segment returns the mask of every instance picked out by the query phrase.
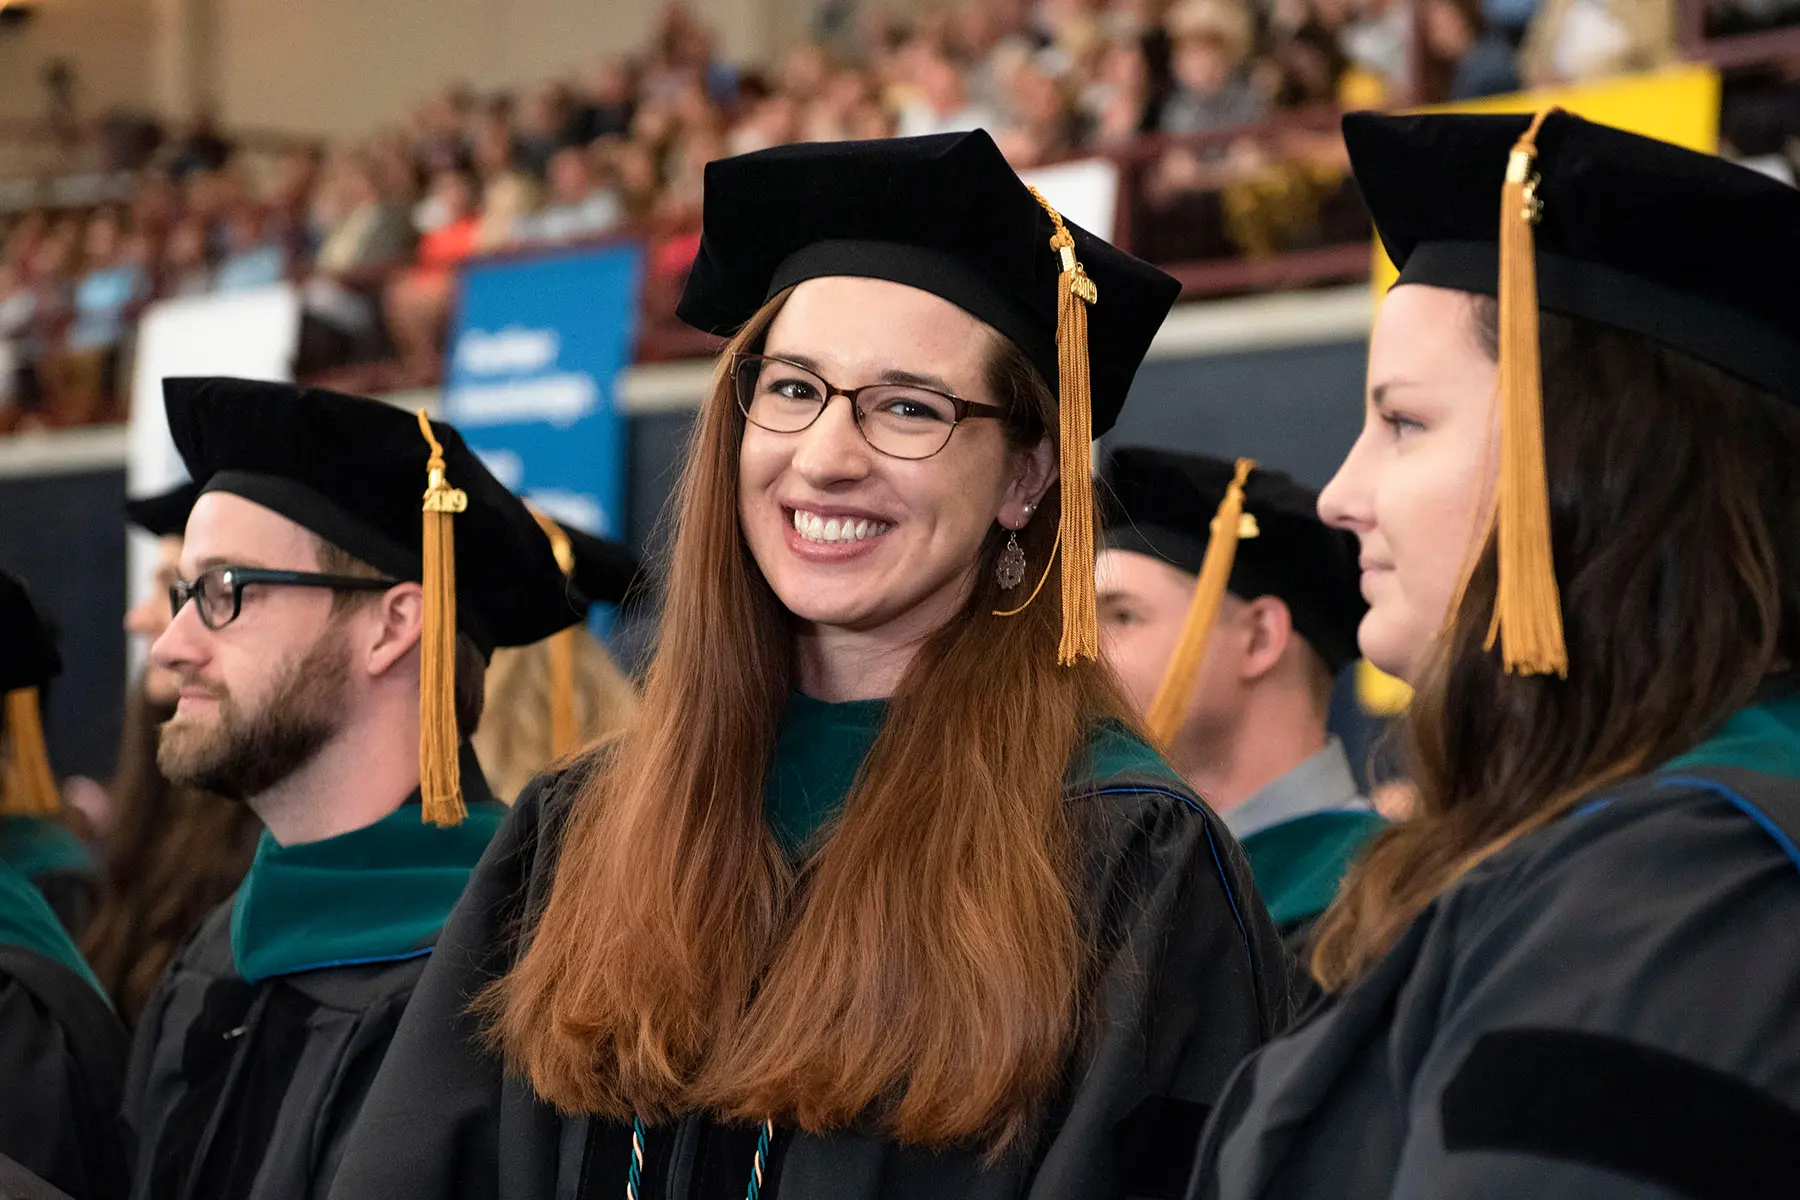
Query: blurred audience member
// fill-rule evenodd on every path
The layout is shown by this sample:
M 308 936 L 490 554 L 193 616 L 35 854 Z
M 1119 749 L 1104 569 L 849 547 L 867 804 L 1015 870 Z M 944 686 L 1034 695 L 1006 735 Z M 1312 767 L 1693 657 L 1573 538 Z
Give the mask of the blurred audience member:
M 426 378 L 434 374 L 454 289 L 453 268 L 475 252 L 481 219 L 477 206 L 477 180 L 467 171 L 446 169 L 434 175 L 427 205 L 433 224 L 420 230 L 414 266 L 391 283 L 384 298 L 388 329 L 408 371 Z
M 170 231 L 164 242 L 157 273 L 159 293 L 169 298 L 181 298 L 206 294 L 212 289 L 213 277 L 208 260 L 205 227 L 198 219 L 187 217 L 179 221 Z
M 324 232 L 314 265 L 328 273 L 346 273 L 391 262 L 406 255 L 412 245 L 413 233 L 404 210 L 385 202 L 370 161 L 359 154 L 341 158 L 316 210 Z
M 1517 91 L 1519 84 L 1514 52 L 1503 36 L 1488 29 L 1479 0 L 1423 0 L 1422 27 L 1425 45 L 1425 75 L 1422 98 L 1431 101 L 1459 101 Z
M 1297 108 L 1336 103 L 1340 94 L 1341 82 L 1350 63 L 1334 33 L 1308 15 L 1304 22 L 1276 38 L 1266 65 L 1272 76 L 1269 92 L 1278 108 Z
M 212 105 L 206 103 L 201 109 L 177 148 L 168 168 L 169 175 L 178 182 L 195 173 L 217 171 L 227 163 L 231 156 L 233 145 L 219 130 L 216 112 Z
M 975 103 L 968 97 L 962 70 L 937 48 L 921 42 L 912 49 L 910 56 L 913 96 L 899 111 L 897 131 L 901 137 L 965 131 L 981 128 L 994 129 L 998 124 L 996 113 Z
M 539 213 L 519 218 L 515 235 L 523 242 L 563 242 L 599 236 L 614 230 L 624 221 L 624 209 L 619 191 L 608 183 L 594 165 L 596 155 L 579 146 L 569 146 L 558 152 L 549 163 L 549 202 Z
M 1127 36 L 1113 40 L 1101 51 L 1095 79 L 1082 93 L 1079 104 L 1093 143 L 1100 148 L 1113 148 L 1125 145 L 1156 128 L 1158 114 L 1150 65 L 1141 38 Z
M 1676 57 L 1674 0 L 1544 0 L 1529 27 L 1520 52 L 1519 71 L 1528 87 L 1544 87 L 1562 83 L 1577 83 L 1623 73 L 1649 69 L 1670 62 Z
M 62 405 L 61 420 L 79 424 L 93 419 L 115 400 L 121 359 L 136 310 L 150 297 L 151 281 L 143 240 L 132 239 L 129 253 L 118 213 L 105 209 L 89 219 L 84 242 L 85 267 L 73 289 L 73 319 L 64 341 L 55 385 Z
M 995 134 L 996 142 L 1015 169 L 1021 170 L 1071 156 L 1083 139 L 1084 132 L 1078 111 L 1062 76 L 1053 74 L 1041 55 L 1039 60 L 1021 65 L 1011 72 L 1007 121 Z
M 635 81 L 630 66 L 623 60 L 609 57 L 598 64 L 588 78 L 584 89 L 570 114 L 566 140 L 569 145 L 589 145 L 601 138 L 624 136 L 629 132 L 635 110 Z
M 226 224 L 227 251 L 219 263 L 212 287 L 219 292 L 232 292 L 272 286 L 284 280 L 287 268 L 287 250 L 282 244 L 265 233 L 266 219 L 255 206 L 244 205 L 232 214 Z
M 801 116 L 800 106 L 789 94 L 775 94 L 758 101 L 733 128 L 729 137 L 729 152 L 735 155 L 799 141 Z
M 1169 17 L 1172 52 L 1173 90 L 1162 110 L 1161 130 L 1177 134 L 1197 133 L 1249 123 L 1262 118 L 1267 108 L 1265 99 L 1256 92 L 1244 70 L 1253 32 L 1250 14 L 1239 0 L 1185 0 Z
M 472 253 L 487 253 L 504 248 L 513 243 L 521 223 L 530 219 L 539 211 L 543 196 L 543 189 L 535 179 L 523 173 L 511 172 L 490 179 L 483 188 L 477 210 L 477 221 Z
M 562 85 L 552 84 L 535 88 L 528 93 L 520 113 L 513 152 L 513 164 L 526 174 L 540 180 L 546 178 L 551 158 L 568 143 L 565 135 L 571 118 L 572 106 Z

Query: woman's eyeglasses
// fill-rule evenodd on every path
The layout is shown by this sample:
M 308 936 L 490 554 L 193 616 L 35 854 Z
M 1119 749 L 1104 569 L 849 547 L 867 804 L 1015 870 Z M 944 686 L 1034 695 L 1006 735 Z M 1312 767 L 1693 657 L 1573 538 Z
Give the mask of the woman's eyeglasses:
M 190 599 L 195 600 L 197 613 L 206 628 L 217 631 L 230 624 L 240 614 L 243 588 L 250 585 L 310 587 L 341 591 L 382 591 L 394 586 L 400 581 L 382 578 L 356 577 L 275 569 L 221 566 L 204 572 L 192 581 L 176 580 L 168 590 L 173 618 Z
M 774 433 L 798 433 L 812 426 L 835 396 L 848 398 L 858 432 L 873 449 L 891 457 L 914 460 L 932 457 L 944 448 L 958 424 L 970 418 L 1005 418 L 1008 410 L 997 406 L 973 402 L 921 385 L 906 383 L 880 383 L 852 389 L 837 388 L 811 369 L 770 355 L 740 355 L 735 368 L 736 392 L 740 409 L 751 424 Z

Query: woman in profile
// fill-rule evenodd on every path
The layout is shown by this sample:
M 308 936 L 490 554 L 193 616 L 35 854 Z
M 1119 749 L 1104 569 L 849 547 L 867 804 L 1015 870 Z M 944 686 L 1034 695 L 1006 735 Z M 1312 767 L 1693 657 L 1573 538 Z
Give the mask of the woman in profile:
M 1134 730 L 1116 682 L 1094 659 L 1090 431 L 1107 429 L 1177 289 L 1173 280 L 1065 223 L 1018 180 L 984 132 L 928 138 L 773 149 L 708 167 L 703 246 L 680 310 L 691 324 L 732 334 L 697 426 L 678 496 L 666 603 L 641 711 L 624 737 L 528 787 L 445 933 L 366 1105 L 333 1196 L 731 1198 L 1173 1195 L 1184 1182 L 1200 1120 L 1234 1062 L 1286 1022 L 1289 990 L 1280 945 L 1230 835 Z
M 1331 1003 L 1250 1061 L 1221 1100 L 1193 1180 L 1194 1197 L 1519 1197 L 1596 1200 L 1791 1195 L 1800 1159 L 1800 698 L 1800 338 L 1800 192 L 1717 159 L 1555 112 L 1537 117 L 1346 117 L 1345 134 L 1359 184 L 1400 273 L 1372 334 L 1365 429 L 1319 503 L 1324 518 L 1359 535 L 1368 612 L 1358 634 L 1364 655 L 1417 690 L 1406 724 L 1417 811 L 1374 841 L 1322 922 L 1311 967 Z

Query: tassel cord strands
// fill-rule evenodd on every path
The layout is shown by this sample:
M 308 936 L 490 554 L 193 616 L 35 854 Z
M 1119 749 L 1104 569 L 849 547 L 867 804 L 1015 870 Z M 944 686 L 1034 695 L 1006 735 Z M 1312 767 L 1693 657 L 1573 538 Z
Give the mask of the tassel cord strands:
M 1087 308 L 1098 301 L 1097 289 L 1075 254 L 1075 242 L 1058 211 L 1034 188 L 1031 193 L 1050 218 L 1054 231 L 1048 245 L 1060 256 L 1057 329 L 1061 504 L 1059 535 L 1063 605 L 1059 663 L 1065 665 L 1098 657 L 1097 604 L 1093 579 L 1095 543 L 1091 466 L 1092 410 Z
M 1551 109 L 1539 113 L 1512 151 L 1503 188 L 1499 226 L 1499 392 L 1501 456 L 1495 508 L 1498 578 L 1494 615 L 1485 646 L 1491 650 L 1498 641 L 1507 673 L 1567 676 L 1567 656 L 1551 538 L 1545 453 L 1534 227 L 1542 215 L 1535 138 Z
M 61 810 L 60 793 L 49 761 L 43 730 L 39 688 L 25 687 L 7 692 L 5 696 L 5 726 L 8 738 L 10 763 L 0 797 L 0 814 L 22 816 L 52 816 Z
M 459 779 L 457 726 L 454 707 L 456 615 L 455 550 L 453 516 L 467 510 L 467 495 L 447 483 L 443 450 L 423 409 L 417 415 L 421 433 L 429 446 L 428 485 L 423 497 L 422 583 L 424 600 L 421 643 L 420 716 L 420 761 L 423 820 L 439 827 L 458 826 L 467 814 Z
M 1252 459 L 1242 458 L 1236 461 L 1236 470 L 1210 526 L 1210 535 L 1192 598 L 1171 660 L 1146 713 L 1145 721 L 1151 741 L 1158 749 L 1167 750 L 1181 725 L 1192 690 L 1216 623 L 1228 586 L 1240 538 L 1257 535 L 1254 519 L 1245 515 L 1245 485 L 1256 464 Z
M 551 635 L 546 646 L 550 695 L 550 736 L 552 757 L 559 759 L 576 750 L 580 740 L 575 708 L 575 642 L 579 627 L 571 626 Z M 573 545 L 568 535 L 556 521 L 529 504 L 532 515 L 550 542 L 553 555 L 566 580 L 573 577 L 576 567 Z

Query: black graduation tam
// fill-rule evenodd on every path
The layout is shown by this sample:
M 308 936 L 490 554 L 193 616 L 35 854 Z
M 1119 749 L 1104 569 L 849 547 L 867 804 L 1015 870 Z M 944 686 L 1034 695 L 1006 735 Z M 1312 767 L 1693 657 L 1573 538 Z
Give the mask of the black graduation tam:
M 1554 110 L 1536 132 L 1536 281 L 1539 307 L 1644 335 L 1694 356 L 1779 396 L 1800 402 L 1800 305 L 1793 282 L 1800 277 L 1800 191 L 1740 165 Z M 1501 197 L 1511 152 L 1532 121 L 1528 115 L 1381 115 L 1357 113 L 1342 121 L 1352 167 L 1386 251 L 1400 269 L 1400 282 L 1427 284 L 1492 296 L 1498 294 Z
M 133 524 L 157 537 L 180 537 L 184 535 L 187 519 L 201 490 L 199 485 L 189 481 L 157 494 L 126 500 L 125 507 L 127 518 Z
M 60 794 L 49 763 L 42 725 L 40 690 L 63 669 L 54 624 L 34 601 L 24 582 L 0 569 L 0 695 L 4 696 L 4 721 L 8 745 L 8 769 L 0 787 L 0 815 L 48 816 L 60 809 Z
M 1055 230 L 1049 215 L 1004 159 L 988 133 L 975 132 L 883 140 L 788 145 L 713 162 L 705 169 L 702 243 L 677 311 L 683 320 L 707 332 L 730 336 L 775 294 L 808 278 L 854 276 L 891 280 L 938 295 L 981 319 L 1024 350 L 1054 390 L 1059 385 L 1057 348 L 1059 256 L 1047 247 Z M 1179 283 L 1165 273 L 1066 221 L 1077 257 L 1099 292 L 1088 317 L 1093 432 L 1097 436 L 1113 426 L 1138 366 L 1179 292 Z
M 174 443 L 203 492 L 227 491 L 273 510 L 395 579 L 419 581 L 424 587 L 420 679 L 421 794 L 424 820 L 438 825 L 456 825 L 464 816 L 454 704 L 455 632 L 465 631 L 482 649 L 536 643 L 581 619 L 547 540 L 524 504 L 498 482 L 451 427 L 380 402 L 287 384 L 216 378 L 165 379 L 165 402 Z
M 1295 627 L 1334 673 L 1358 657 L 1357 629 L 1368 608 L 1360 590 L 1359 548 L 1354 535 L 1327 527 L 1317 515 L 1317 495 L 1281 472 L 1255 467 L 1245 480 L 1243 511 L 1254 519 L 1255 535 L 1239 539 L 1227 590 L 1245 600 L 1273 594 L 1289 607 Z M 1211 538 L 1210 526 L 1235 476 L 1234 464 L 1224 459 L 1145 448 L 1120 448 L 1108 463 L 1106 546 L 1155 556 L 1189 573 L 1200 574 Z
M 0 693 L 25 688 L 41 688 L 62 671 L 54 624 L 36 603 L 23 581 L 11 573 L 0 569 Z
M 788 287 L 818 277 L 847 276 L 890 280 L 938 295 L 991 326 L 1025 352 L 1058 395 L 1061 487 L 1059 528 L 1062 595 L 1060 662 L 1067 664 L 1099 653 L 1093 586 L 1091 440 L 1114 425 L 1140 362 L 1179 292 L 1178 281 L 1066 221 L 1012 171 L 987 133 L 979 131 L 926 137 L 784 146 L 710 163 L 705 170 L 702 242 L 677 311 L 680 318 L 705 331 L 728 336 L 742 327 L 767 300 Z
M 219 378 L 170 378 L 163 387 L 174 442 L 201 491 L 228 491 L 275 511 L 396 579 L 420 581 L 423 564 L 421 508 L 430 450 L 414 414 L 382 402 L 289 384 Z M 434 420 L 429 427 L 443 448 L 445 479 L 467 496 L 467 509 L 455 515 L 457 623 L 484 649 L 533 643 L 580 619 L 582 608 L 569 602 L 562 573 L 525 505 L 494 478 L 453 427 Z
M 626 545 L 595 536 L 573 527 L 564 527 L 573 555 L 572 583 L 589 604 L 605 603 L 620 604 L 635 590 L 640 580 L 640 561 Z

